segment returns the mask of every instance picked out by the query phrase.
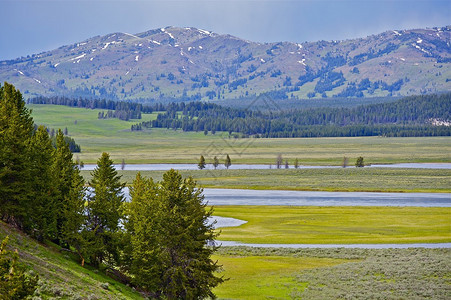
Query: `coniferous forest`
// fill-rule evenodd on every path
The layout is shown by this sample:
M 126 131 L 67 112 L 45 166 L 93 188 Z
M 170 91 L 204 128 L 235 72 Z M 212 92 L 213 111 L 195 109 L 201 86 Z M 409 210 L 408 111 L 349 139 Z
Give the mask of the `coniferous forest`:
M 131 202 L 126 202 L 122 190 L 124 186 L 108 153 L 102 153 L 92 174 L 92 181 L 85 182 L 61 130 L 57 132 L 55 145 L 44 126 L 35 127 L 30 111 L 26 106 L 21 94 L 13 85 L 6 83 L 0 87 L 0 219 L 40 241 L 51 241 L 66 250 L 77 254 L 81 265 L 88 264 L 101 270 L 109 270 L 126 283 L 133 285 L 151 298 L 185 299 L 214 298 L 212 289 L 224 280 L 213 273 L 220 267 L 210 257 L 218 248 L 206 245 L 216 238 L 212 225 L 207 222 L 212 213 L 203 201 L 202 191 L 191 178 L 184 179 L 178 172 L 171 170 L 164 175 L 161 182 L 155 182 L 138 174 L 131 187 Z M 20 276 L 12 277 L 15 281 L 0 281 L 2 291 L 11 293 L 20 298 L 33 293 L 37 278 L 27 278 L 20 272 Z M 3 250 L 6 240 L 2 245 L 0 260 L 9 266 L 15 265 L 13 259 L 3 259 Z M 10 272 L 11 266 L 0 271 Z
M 164 106 L 165 112 L 158 115 L 157 119 L 132 125 L 131 130 L 142 130 L 146 128 L 164 128 L 181 129 L 185 131 L 209 131 L 213 133 L 221 131 L 232 133 L 239 133 L 243 136 L 249 136 L 269 138 L 292 137 L 339 137 L 362 136 L 388 136 L 395 137 L 418 136 L 451 136 L 451 127 L 442 125 L 438 126 L 434 122 L 450 120 L 451 102 L 451 93 L 437 95 L 411 96 L 394 102 L 381 104 L 364 105 L 354 108 L 324 108 L 269 111 L 248 110 L 225 107 L 214 104 L 195 102 L 187 103 L 174 103 Z
M 140 119 L 142 113 L 159 112 L 156 120 L 138 123 L 131 125 L 131 130 L 136 131 L 154 128 L 179 129 L 187 131 L 227 132 L 242 137 L 282 138 L 293 137 L 342 137 L 365 136 L 412 137 L 425 136 L 451 136 L 451 126 L 444 126 L 443 121 L 450 120 L 451 102 L 451 92 L 445 94 L 412 96 L 388 103 L 365 105 L 352 108 L 337 108 L 281 109 L 269 111 L 227 107 L 212 103 L 204 102 L 177 102 L 165 104 L 160 103 L 148 105 L 126 102 L 118 102 L 102 100 L 74 99 L 59 97 L 46 98 L 42 97 L 30 99 L 29 103 L 63 105 L 77 107 L 109 109 L 105 112 L 99 112 L 99 119 L 108 118 L 118 118 L 123 120 Z

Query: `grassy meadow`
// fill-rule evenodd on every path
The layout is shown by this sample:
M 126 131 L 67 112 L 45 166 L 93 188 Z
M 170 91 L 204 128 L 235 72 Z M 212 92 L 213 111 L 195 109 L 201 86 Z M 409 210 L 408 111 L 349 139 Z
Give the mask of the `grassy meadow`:
M 69 135 L 75 139 L 77 143 L 81 145 L 82 152 L 76 155 L 86 163 L 94 163 L 100 156 L 103 151 L 108 152 L 115 161 L 119 162 L 123 159 L 128 163 L 196 163 L 200 155 L 204 155 L 209 164 L 215 155 L 223 161 L 226 154 L 230 155 L 233 163 L 255 163 L 274 164 L 278 154 L 282 154 L 284 158 L 292 165 L 297 157 L 300 164 L 313 165 L 341 165 L 344 156 L 349 157 L 349 161 L 352 165 L 358 156 L 364 156 L 366 164 L 414 162 L 451 162 L 451 137 L 388 138 L 378 137 L 330 138 L 234 139 L 223 133 L 209 134 L 205 136 L 203 132 L 186 132 L 163 129 L 155 129 L 139 132 L 130 132 L 131 124 L 156 118 L 156 113 L 148 115 L 144 114 L 142 120 L 123 121 L 116 119 L 97 119 L 99 110 L 52 105 L 28 105 L 33 111 L 32 116 L 37 124 L 43 124 L 52 128 L 68 128 Z
M 451 299 L 451 251 L 447 249 L 424 249 L 420 248 L 400 249 L 346 249 L 342 248 L 320 249 L 291 249 L 269 248 L 227 247 L 219 249 L 218 261 L 223 264 L 224 271 L 220 274 L 231 279 L 214 290 L 220 299 L 379 299 Z M 267 281 L 265 276 L 272 280 Z
M 200 186 L 210 188 L 268 189 L 317 191 L 343 191 L 350 192 L 357 191 L 380 192 L 451 192 L 451 170 L 441 169 L 412 169 L 390 168 L 329 168 L 325 169 L 274 169 L 252 170 L 183 170 L 179 172 L 185 177 L 192 176 Z M 124 182 L 131 185 L 136 175 L 137 171 L 118 170 Z M 161 180 L 165 171 L 140 171 L 143 176 Z M 82 174 L 86 180 L 90 180 L 92 171 L 82 170 Z
M 221 228 L 219 240 L 263 244 L 365 244 L 442 243 L 451 242 L 451 208 L 426 207 L 332 207 L 296 206 L 215 206 L 214 216 L 229 217 L 247 221 L 248 222 L 238 227 L 231 227 Z
M 349 262 L 354 260 L 332 258 L 310 257 L 299 257 L 275 255 L 254 255 L 250 256 L 234 255 L 228 255 L 225 253 L 222 255 L 216 255 L 212 258 L 218 260 L 223 267 L 223 271 L 219 274 L 229 279 L 214 290 L 219 298 L 232 299 L 266 299 L 270 298 L 281 299 L 286 299 L 290 294 L 294 288 L 298 290 L 303 290 L 307 287 L 307 283 L 296 283 L 295 276 L 300 272 L 311 269 L 326 268 L 340 264 Z

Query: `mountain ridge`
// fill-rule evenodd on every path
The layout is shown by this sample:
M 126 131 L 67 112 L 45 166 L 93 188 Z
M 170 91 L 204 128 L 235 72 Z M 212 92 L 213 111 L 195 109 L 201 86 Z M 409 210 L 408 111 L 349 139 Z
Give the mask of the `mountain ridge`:
M 388 31 L 363 38 L 338 41 L 324 41 L 299 43 L 287 42 L 261 43 L 244 40 L 228 34 L 220 34 L 192 27 L 168 27 L 150 30 L 135 34 L 120 32 L 89 38 L 80 42 L 30 56 L 0 62 L 0 77 L 20 88 L 26 98 L 42 95 L 47 96 L 57 95 L 125 100 L 160 101 L 170 99 L 186 100 L 231 99 L 256 96 L 262 93 L 270 93 L 273 98 L 296 99 L 319 97 L 353 97 L 398 96 L 442 92 L 451 90 L 451 26 L 438 28 Z

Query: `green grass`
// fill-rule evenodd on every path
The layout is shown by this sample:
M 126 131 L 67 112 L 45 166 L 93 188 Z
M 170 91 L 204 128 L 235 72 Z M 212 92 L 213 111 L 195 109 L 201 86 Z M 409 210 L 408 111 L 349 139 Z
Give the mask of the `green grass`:
M 183 177 L 192 176 L 201 186 L 211 188 L 273 189 L 283 190 L 330 191 L 344 191 L 397 192 L 451 192 L 451 170 L 441 169 L 362 168 L 337 168 L 333 169 L 281 169 L 245 170 L 203 170 L 181 171 Z M 122 180 L 130 184 L 136 176 L 137 171 L 120 171 L 119 174 L 123 175 Z M 164 171 L 141 171 L 141 175 L 161 180 Z M 91 178 L 90 171 L 81 171 L 87 180 Z
M 236 218 L 248 222 L 238 227 L 221 228 L 219 240 L 236 241 L 247 243 L 290 244 L 365 244 L 394 243 L 398 244 L 409 243 L 440 243 L 451 242 L 451 208 L 423 207 L 301 207 L 279 206 L 215 206 L 214 215 L 219 216 Z
M 229 255 L 216 255 L 212 258 L 217 260 L 223 267 L 223 271 L 219 275 L 229 279 L 214 290 L 218 298 L 235 299 L 263 299 L 267 298 L 286 299 L 293 289 L 302 290 L 308 285 L 296 283 L 295 276 L 297 272 L 308 269 L 329 267 L 335 265 L 351 261 L 351 260 L 328 258 L 306 257 L 274 256 L 251 256 Z
M 186 132 L 163 129 L 156 129 L 140 132 L 130 132 L 130 126 L 139 120 L 121 121 L 117 119 L 98 120 L 97 115 L 100 110 L 95 110 L 52 105 L 29 105 L 33 110 L 33 117 L 36 123 L 43 124 L 53 128 L 68 128 L 69 134 L 82 146 L 82 153 L 76 155 L 86 163 L 94 162 L 98 159 L 103 151 L 109 152 L 114 160 L 120 162 L 123 158 L 128 163 L 196 163 L 202 153 L 209 164 L 215 155 L 222 160 L 229 154 L 233 163 L 257 163 L 274 164 L 276 158 L 279 153 L 292 164 L 297 157 L 300 164 L 317 165 L 340 165 L 344 156 L 348 156 L 352 164 L 358 156 L 363 156 L 366 163 L 437 162 L 451 162 L 451 137 L 388 138 L 378 137 L 330 138 L 233 139 L 219 133 L 205 136 L 202 132 Z M 148 115 L 143 114 L 143 121 L 155 118 L 156 114 Z
M 5 224 L 0 221 L 0 240 L 3 240 L 9 234 L 9 239 L 8 246 L 14 249 L 18 249 L 20 261 L 39 275 L 40 279 L 36 295 L 44 299 L 144 299 L 141 295 L 125 285 L 118 282 L 107 276 L 103 273 L 93 269 L 88 266 L 82 267 L 70 254 L 60 252 L 56 246 L 41 244 Z
M 232 277 L 230 284 L 225 283 L 214 290 L 220 298 L 235 299 L 417 299 L 451 299 L 451 251 L 447 249 L 423 249 L 419 248 L 401 249 L 346 249 L 342 248 L 322 249 L 290 249 L 268 248 L 232 247 L 224 247 L 219 250 L 218 261 L 224 265 L 224 275 Z M 267 281 L 265 276 L 272 280 Z

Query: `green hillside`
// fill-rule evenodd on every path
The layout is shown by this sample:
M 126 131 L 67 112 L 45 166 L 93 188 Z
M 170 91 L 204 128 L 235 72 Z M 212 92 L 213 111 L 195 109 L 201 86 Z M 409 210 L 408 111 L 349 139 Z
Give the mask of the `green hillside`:
M 88 266 L 82 267 L 76 260 L 75 256 L 67 252 L 63 252 L 55 245 L 50 243 L 46 244 L 41 244 L 19 231 L 0 221 L 0 240 L 2 240 L 7 236 L 9 236 L 8 246 L 13 249 L 18 249 L 20 261 L 37 274 L 40 278 L 36 295 L 44 299 L 143 299 L 139 293 L 107 276 L 103 273 Z

